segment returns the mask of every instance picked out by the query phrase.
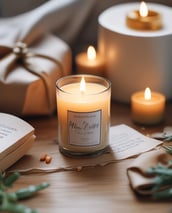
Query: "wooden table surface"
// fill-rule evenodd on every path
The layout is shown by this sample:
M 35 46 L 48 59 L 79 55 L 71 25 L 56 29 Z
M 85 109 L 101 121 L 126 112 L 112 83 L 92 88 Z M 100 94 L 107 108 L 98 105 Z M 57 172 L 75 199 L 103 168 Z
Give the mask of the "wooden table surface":
M 81 212 L 94 213 L 106 213 L 104 212 L 112 213 L 122 212 L 137 213 L 147 212 L 156 213 L 169 212 L 170 208 L 172 208 L 172 202 L 155 202 L 141 198 L 143 197 L 137 197 L 130 188 L 126 174 L 126 168 L 133 160 L 133 158 L 110 164 L 103 167 L 87 168 L 80 171 L 67 171 L 44 174 L 32 174 L 22 175 L 15 185 L 16 188 L 24 187 L 31 184 L 37 184 L 41 182 L 46 181 L 50 183 L 50 187 L 40 192 L 38 196 L 22 202 L 24 204 L 30 207 L 35 208 L 41 213 L 77 213 Z M 144 134 L 148 134 L 155 131 L 161 131 L 165 126 L 170 125 L 172 126 L 172 103 L 168 103 L 166 109 L 165 120 L 161 125 L 150 127 L 139 126 L 133 123 L 131 119 L 131 113 L 130 106 L 128 105 L 112 102 L 111 115 L 111 125 L 126 124 L 138 130 Z M 57 119 L 56 115 L 49 117 L 30 118 L 26 120 L 35 127 L 36 131 L 37 140 L 44 140 L 53 138 L 57 138 Z

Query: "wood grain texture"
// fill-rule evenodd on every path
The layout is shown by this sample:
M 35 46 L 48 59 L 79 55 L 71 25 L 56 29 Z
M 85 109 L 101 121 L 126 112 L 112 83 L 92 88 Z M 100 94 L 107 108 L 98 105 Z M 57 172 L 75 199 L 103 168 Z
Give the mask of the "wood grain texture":
M 24 187 L 31 184 L 37 184 L 43 181 L 46 181 L 50 183 L 50 187 L 39 193 L 39 195 L 31 199 L 21 202 L 24 204 L 37 209 L 42 213 L 52 212 L 53 213 L 89 213 L 119 212 L 122 213 L 138 213 L 146 212 L 157 213 L 168 212 L 172 206 L 171 202 L 159 202 L 151 201 L 148 199 L 136 196 L 131 189 L 129 185 L 126 170 L 127 166 L 132 162 L 133 158 L 124 160 L 117 163 L 113 163 L 103 167 L 87 168 L 80 171 L 69 171 L 46 174 L 22 175 L 20 179 L 16 182 L 15 188 Z M 172 125 L 172 103 L 168 103 L 166 110 L 165 121 L 161 124 L 157 126 L 149 127 L 138 126 L 132 122 L 130 114 L 130 106 L 113 102 L 111 112 L 111 125 L 114 125 L 123 123 L 133 127 L 143 133 L 148 134 L 155 131 L 161 131 L 166 125 Z M 57 120 L 56 115 L 51 117 L 31 118 L 26 119 L 36 128 L 37 139 L 41 140 L 53 138 L 57 138 Z

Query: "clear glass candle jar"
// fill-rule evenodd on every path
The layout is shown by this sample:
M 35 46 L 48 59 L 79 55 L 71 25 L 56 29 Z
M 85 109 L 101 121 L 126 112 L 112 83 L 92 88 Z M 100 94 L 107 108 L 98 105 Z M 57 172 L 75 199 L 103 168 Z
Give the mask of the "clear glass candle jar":
M 107 148 L 109 140 L 110 114 L 111 92 L 111 83 L 106 79 L 98 76 L 92 75 L 71 75 L 64 77 L 60 78 L 56 83 L 56 97 L 57 101 L 58 123 L 58 138 L 60 151 L 64 154 L 70 156 L 78 156 L 97 155 L 103 153 L 106 148 Z

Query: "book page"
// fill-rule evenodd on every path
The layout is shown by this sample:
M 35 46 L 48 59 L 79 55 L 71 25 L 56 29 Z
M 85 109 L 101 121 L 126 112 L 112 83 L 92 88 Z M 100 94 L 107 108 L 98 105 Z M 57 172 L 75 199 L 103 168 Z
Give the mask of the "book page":
M 124 159 L 150 150 L 163 143 L 162 142 L 162 141 L 157 140 L 147 137 L 130 127 L 126 125 L 122 124 L 123 125 L 112 126 L 110 129 L 110 146 L 111 150 L 114 154 L 116 160 Z
M 34 134 L 34 129 L 30 124 L 23 120 L 13 115 L 8 114 L 4 113 L 0 113 L 0 158 L 2 158 L 2 154 L 5 150 L 7 152 L 4 154 L 8 154 L 7 153 L 8 148 L 10 152 L 11 147 L 13 147 L 13 149 L 22 144 L 22 142 Z
M 24 156 L 22 155 L 25 155 L 32 146 L 35 140 L 35 136 L 33 134 L 32 136 L 27 139 L 28 140 L 23 141 L 23 143 L 16 149 L 15 149 L 11 152 L 6 155 L 2 158 L 0 160 L 0 171 L 4 171 L 9 167 L 12 165 L 22 157 Z

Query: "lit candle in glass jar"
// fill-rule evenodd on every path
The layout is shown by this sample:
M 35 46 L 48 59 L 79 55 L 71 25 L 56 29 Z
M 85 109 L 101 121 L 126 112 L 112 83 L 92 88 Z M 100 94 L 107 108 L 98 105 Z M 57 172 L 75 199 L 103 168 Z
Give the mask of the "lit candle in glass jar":
M 105 61 L 100 54 L 96 52 L 95 48 L 93 46 L 89 46 L 87 50 L 87 52 L 84 52 L 77 55 L 75 60 L 76 64 L 76 67 L 77 73 L 84 74 L 91 74 L 101 76 L 105 76 Z
M 133 11 L 128 14 L 126 19 L 126 23 L 128 27 L 133 29 L 140 30 L 158 30 L 162 28 L 162 19 L 161 14 L 157 12 L 152 10 L 148 10 L 148 8 L 145 2 L 141 2 L 140 7 L 140 9 L 138 10 Z
M 58 122 L 58 132 L 60 151 L 65 154 L 70 156 L 71 155 L 77 156 L 97 154 L 103 152 L 108 145 L 109 139 L 110 111 L 110 107 L 111 85 L 109 81 L 101 77 L 96 76 L 92 75 L 70 75 L 62 78 L 58 80 L 56 84 L 57 92 L 57 100 Z
M 145 91 L 138 92 L 133 94 L 131 97 L 131 101 L 132 117 L 133 121 L 137 123 L 144 124 L 153 125 L 151 124 L 156 124 L 162 121 L 164 117 L 165 101 L 165 97 L 163 94 L 155 92 L 150 92 L 152 91 L 148 88 L 146 88 Z

